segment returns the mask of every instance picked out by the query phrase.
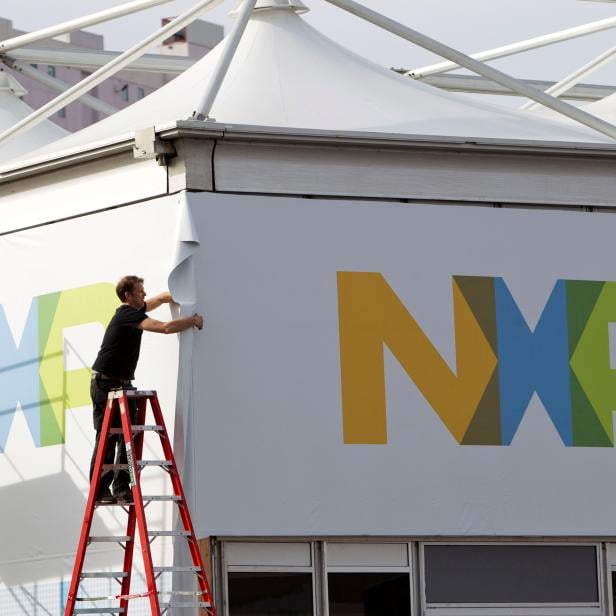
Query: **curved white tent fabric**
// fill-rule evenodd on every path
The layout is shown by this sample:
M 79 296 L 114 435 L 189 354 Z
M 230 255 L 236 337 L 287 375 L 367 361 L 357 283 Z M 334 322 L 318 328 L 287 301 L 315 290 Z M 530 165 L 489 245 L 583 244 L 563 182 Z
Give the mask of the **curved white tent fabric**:
M 310 26 L 291 7 L 274 6 L 254 11 L 225 78 L 210 115 L 219 123 L 295 128 L 485 138 L 611 142 L 609 138 L 589 129 L 542 118 L 536 115 L 469 100 L 401 76 L 345 49 Z M 45 152 L 77 148 L 89 144 L 108 141 L 141 128 L 190 118 L 206 88 L 222 48 L 222 44 L 183 74 L 162 88 L 128 108 L 47 148 Z
M 616 94 L 612 94 L 604 99 L 585 106 L 584 110 L 612 123 L 616 123 Z
M 28 132 L 16 138 L 0 144 L 0 156 L 5 160 L 28 153 L 34 150 L 70 134 L 50 121 L 44 121 Z M 30 114 L 33 110 L 20 99 L 26 92 L 15 78 L 5 72 L 0 71 L 0 132 L 7 129 Z

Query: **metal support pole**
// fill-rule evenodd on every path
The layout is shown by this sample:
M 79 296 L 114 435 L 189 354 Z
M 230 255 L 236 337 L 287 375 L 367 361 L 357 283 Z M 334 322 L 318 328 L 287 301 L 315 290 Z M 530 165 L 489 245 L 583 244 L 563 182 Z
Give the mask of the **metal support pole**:
M 14 49 L 9 55 L 11 59 L 27 64 L 41 64 L 83 69 L 87 71 L 93 71 L 98 69 L 118 57 L 122 52 L 118 52 L 86 49 L 81 50 L 41 47 Z M 131 71 L 176 74 L 180 74 L 195 63 L 194 59 L 190 58 L 164 55 L 160 54 L 144 54 L 122 70 Z M 0 55 L 0 60 L 6 56 Z
M 5 56 L 4 61 L 12 69 L 41 83 L 52 90 L 59 92 L 63 92 L 69 89 L 71 85 L 59 79 L 52 77 L 44 72 L 29 65 L 22 64 L 14 61 Z M 81 97 L 80 102 L 94 110 L 108 116 L 113 114 L 119 110 L 108 103 L 107 103 L 93 96 L 86 94 Z
M 25 46 L 38 41 L 51 38 L 123 16 L 129 14 L 141 11 L 154 6 L 169 2 L 170 0 L 136 0 L 127 4 L 96 13 L 85 17 L 79 18 L 30 33 L 25 34 L 0 42 L 0 53 L 6 52 L 12 49 Z
M 536 37 L 519 42 L 473 54 L 469 57 L 481 61 L 487 61 L 510 56 L 527 51 L 584 36 L 616 27 L 616 17 L 612 17 L 553 33 Z M 406 74 L 416 79 L 420 79 L 426 76 L 450 71 L 460 68 L 459 63 L 449 61 L 433 64 L 408 71 Z
M 588 63 L 546 90 L 545 93 L 556 97 L 560 96 L 572 88 L 585 78 L 613 60 L 616 55 L 616 45 Z M 537 107 L 537 103 L 531 101 L 524 104 L 521 109 L 531 110 Z
M 349 12 L 396 35 L 450 60 L 472 71 L 496 82 L 510 89 L 582 124 L 616 140 L 616 126 L 611 124 L 543 92 L 525 84 L 506 74 L 480 62 L 460 52 L 357 3 L 352 0 L 326 0 L 332 4 Z
M 86 78 L 8 129 L 0 134 L 0 143 L 11 137 L 24 132 L 36 125 L 60 109 L 77 99 L 97 85 L 129 64 L 135 59 L 143 55 L 149 47 L 158 44 L 193 21 L 202 14 L 220 4 L 224 0 L 201 0 L 199 3 L 158 30 Z
M 197 108 L 192 117 L 202 120 L 207 120 L 228 69 L 231 63 L 257 0 L 245 0 L 230 35 L 226 38 L 222 52 L 214 68 L 212 75 L 205 92 Z

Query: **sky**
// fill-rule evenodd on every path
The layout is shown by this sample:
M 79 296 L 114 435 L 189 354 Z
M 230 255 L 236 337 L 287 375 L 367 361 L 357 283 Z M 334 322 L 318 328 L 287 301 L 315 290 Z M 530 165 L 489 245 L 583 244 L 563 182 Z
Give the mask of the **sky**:
M 616 0 L 611 3 L 578 0 L 361 0 L 363 4 L 463 52 L 470 53 L 598 20 L 616 16 Z M 412 44 L 361 20 L 322 0 L 303 0 L 311 11 L 304 16 L 308 22 L 339 43 L 387 67 L 414 68 L 437 61 L 438 57 Z M 520 78 L 558 80 L 614 45 L 616 38 L 616 29 L 493 62 L 493 66 Z M 124 50 L 146 36 L 158 27 L 161 17 L 175 16 L 195 4 L 197 0 L 175 0 L 143 12 L 89 28 L 93 32 L 104 34 L 107 49 Z M 16 28 L 30 31 L 84 15 L 83 4 L 68 0 L 2 0 L 0 16 L 11 19 Z M 229 27 L 233 20 L 227 14 L 238 4 L 238 0 L 227 0 L 201 18 Z M 616 84 L 616 60 L 587 80 L 596 83 Z M 116 0 L 88 0 L 88 12 L 95 12 L 124 3 Z

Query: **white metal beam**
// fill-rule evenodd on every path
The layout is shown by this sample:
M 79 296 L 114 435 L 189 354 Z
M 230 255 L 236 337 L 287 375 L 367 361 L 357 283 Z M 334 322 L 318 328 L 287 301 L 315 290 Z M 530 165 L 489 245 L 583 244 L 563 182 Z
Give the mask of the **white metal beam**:
M 209 118 L 209 114 L 214 103 L 228 69 L 231 63 L 251 15 L 253 9 L 257 0 L 245 0 L 236 21 L 230 34 L 225 40 L 224 46 L 215 66 L 205 92 L 198 105 L 197 109 L 193 113 L 193 117 L 201 120 L 205 120 Z
M 475 75 L 441 74 L 443 75 L 431 75 L 421 79 L 422 82 L 447 91 L 506 96 L 518 96 L 518 94 L 481 76 Z M 616 93 L 616 86 L 584 83 L 571 87 L 560 98 L 590 102 L 597 101 Z M 521 82 L 543 91 L 555 85 L 555 81 L 520 79 Z M 403 68 L 395 71 L 402 74 L 406 72 Z
M 171 1 L 172 0 L 136 0 L 126 4 L 99 12 L 93 14 L 88 16 L 61 23 L 35 32 L 25 34 L 0 42 L 0 52 L 5 52 L 17 48 L 42 40 L 47 39 L 120 17 L 129 14 L 141 11 L 145 9 Z
M 591 61 L 546 90 L 546 93 L 556 97 L 560 96 L 569 90 L 582 80 L 610 62 L 616 57 L 616 46 L 614 46 Z M 536 108 L 537 104 L 531 101 L 522 106 L 521 109 L 532 109 Z
M 64 49 L 52 48 L 40 48 L 25 48 L 11 51 L 7 56 L 15 60 L 30 64 L 39 64 L 77 68 L 87 70 L 95 70 L 104 66 L 122 54 L 119 52 L 88 50 L 77 50 L 73 48 Z M 123 69 L 129 71 L 148 72 L 172 74 L 180 74 L 195 63 L 194 59 L 158 54 L 147 54 L 133 61 Z
M 510 56 L 527 51 L 584 36 L 616 27 L 616 17 L 612 17 L 579 26 L 500 47 L 473 54 L 469 57 L 481 61 L 487 61 Z M 448 61 L 408 70 L 407 75 L 417 79 L 430 75 L 442 73 L 460 68 L 459 63 Z
M 41 83 L 50 89 L 56 92 L 63 92 L 69 89 L 71 85 L 44 72 L 34 68 L 28 64 L 22 64 L 15 62 L 9 62 L 10 68 L 27 76 Z M 108 116 L 118 111 L 118 109 L 107 103 L 91 95 L 85 94 L 80 98 L 80 102 L 96 111 Z
M 0 143 L 33 127 L 60 109 L 77 99 L 97 85 L 123 68 L 142 55 L 146 49 L 161 42 L 196 19 L 202 14 L 220 4 L 224 0 L 202 0 L 195 5 L 143 40 L 126 51 L 103 67 L 76 84 L 68 90 L 32 113 L 5 131 L 0 134 Z
M 400 37 L 416 44 L 510 89 L 582 124 L 616 140 L 616 126 L 597 117 L 525 84 L 506 74 L 480 62 L 446 45 L 380 14 L 351 0 L 326 0 L 332 4 L 349 12 Z

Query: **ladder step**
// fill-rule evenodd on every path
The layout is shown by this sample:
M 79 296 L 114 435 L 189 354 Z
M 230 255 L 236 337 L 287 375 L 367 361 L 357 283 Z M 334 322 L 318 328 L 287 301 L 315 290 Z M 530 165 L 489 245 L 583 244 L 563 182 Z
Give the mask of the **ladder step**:
M 211 604 L 208 602 L 188 603 L 190 602 L 182 602 L 178 603 L 160 603 L 159 605 L 161 609 L 186 608 L 210 608 Z
M 133 433 L 136 433 L 150 431 L 162 432 L 162 426 L 158 425 L 132 425 L 131 428 Z M 123 428 L 110 428 L 110 434 L 123 434 Z
M 129 536 L 90 536 L 90 542 L 127 542 L 133 538 Z
M 172 462 L 169 460 L 140 460 L 136 463 L 141 467 L 148 466 L 158 466 L 165 467 L 169 468 L 173 466 Z
M 82 578 L 124 578 L 128 576 L 127 572 L 121 571 L 111 571 L 107 572 L 82 572 L 81 575 Z
M 148 535 L 152 537 L 167 536 L 176 536 L 191 537 L 192 533 L 189 531 L 148 531 Z
M 175 495 L 144 495 L 142 498 L 144 502 L 159 501 L 169 501 L 178 502 L 182 501 L 182 497 Z
M 153 466 L 159 466 L 167 468 L 171 468 L 173 465 L 171 461 L 167 460 L 138 460 L 136 464 L 140 467 Z M 124 470 L 128 470 L 128 464 L 104 464 L 102 467 L 103 472 L 108 471 Z
M 123 393 L 129 398 L 137 398 L 152 397 L 156 395 L 156 392 L 152 390 L 136 390 L 128 389 L 128 390 L 113 392 L 116 398 L 121 398 Z
M 74 608 L 73 613 L 76 614 L 121 614 L 125 613 L 124 608 L 114 607 L 93 607 L 88 608 Z
M 155 573 L 176 572 L 199 572 L 201 571 L 200 567 L 196 566 L 160 566 L 153 568 Z

